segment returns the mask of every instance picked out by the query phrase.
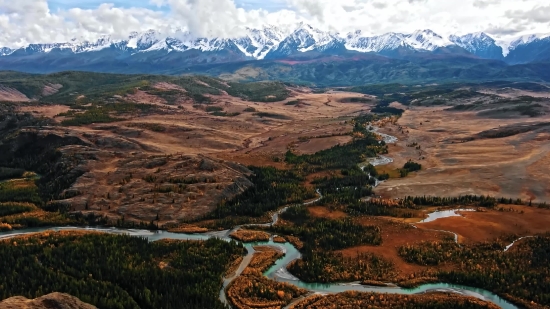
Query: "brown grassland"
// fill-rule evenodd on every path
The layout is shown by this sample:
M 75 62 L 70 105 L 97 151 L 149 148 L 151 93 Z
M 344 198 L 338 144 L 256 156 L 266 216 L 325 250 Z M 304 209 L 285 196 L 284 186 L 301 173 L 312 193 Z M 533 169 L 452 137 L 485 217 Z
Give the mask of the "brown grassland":
M 423 170 L 417 173 L 418 177 L 397 179 L 381 184 L 377 192 L 386 197 L 401 197 L 409 195 L 420 196 L 424 195 L 447 196 L 465 195 L 469 194 L 486 195 L 537 201 L 550 201 L 550 193 L 550 132 L 528 132 L 500 138 L 480 138 L 468 141 L 478 133 L 509 125 L 527 124 L 547 121 L 550 117 L 546 115 L 533 118 L 526 117 L 494 118 L 481 116 L 473 112 L 457 112 L 434 107 L 410 107 L 399 120 L 397 125 L 389 125 L 383 130 L 400 138 L 396 145 L 391 145 L 389 151 L 395 162 L 387 168 L 399 168 L 410 159 L 417 161 L 423 165 Z M 419 143 L 421 150 L 405 146 L 412 143 Z
M 252 185 L 245 177 L 251 173 L 244 166 L 274 166 L 281 169 L 288 168 L 281 158 L 288 149 L 293 149 L 297 152 L 310 153 L 349 141 L 350 121 L 354 115 L 370 110 L 370 106 L 359 103 L 334 104 L 343 97 L 363 97 L 356 93 L 315 94 L 301 89 L 291 89 L 290 97 L 284 101 L 271 103 L 259 103 L 247 101 L 226 94 L 209 96 L 211 103 L 205 106 L 198 106 L 190 100 L 181 100 L 170 106 L 149 96 L 141 97 L 131 94 L 124 98 L 128 102 L 154 104 L 157 109 L 147 113 L 117 115 L 120 120 L 106 124 L 86 124 L 78 126 L 42 128 L 41 134 L 80 139 L 84 145 L 62 150 L 72 156 L 85 158 L 80 168 L 85 172 L 66 193 L 67 199 L 62 202 L 72 205 L 70 211 L 103 216 L 112 222 L 140 222 L 166 228 L 177 227 L 183 222 L 195 220 L 211 212 L 221 200 L 228 200 Z M 59 123 L 67 117 L 54 117 L 69 110 L 64 106 L 56 105 L 47 107 L 35 104 L 26 104 L 19 107 L 20 111 L 50 118 Z M 219 108 L 233 116 L 221 116 L 208 112 L 208 108 Z M 285 105 L 291 100 L 299 100 L 305 104 Z M 252 107 L 255 112 L 245 112 Z M 166 88 L 164 84 L 155 86 Z
M 439 219 L 432 222 L 415 224 L 421 229 L 446 230 L 459 234 L 459 242 L 468 242 L 472 243 L 491 240 L 513 234 L 519 237 L 541 234 L 549 231 L 550 214 L 550 210 L 532 207 L 508 205 L 498 205 L 503 211 L 495 210 L 487 210 L 475 212 L 461 212 L 462 217 L 451 217 Z
M 238 229 L 240 230 L 235 231 L 230 234 L 230 238 L 231 237 L 239 241 L 246 243 L 252 242 L 267 241 L 270 239 L 270 235 L 268 233 L 259 231 L 254 231 L 246 230 Z

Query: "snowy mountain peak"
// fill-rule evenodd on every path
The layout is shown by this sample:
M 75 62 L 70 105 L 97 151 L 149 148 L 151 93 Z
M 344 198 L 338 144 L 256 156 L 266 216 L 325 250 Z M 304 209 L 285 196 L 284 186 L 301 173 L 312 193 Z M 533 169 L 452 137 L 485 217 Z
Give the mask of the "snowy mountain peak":
M 550 36 L 549 34 L 532 34 L 528 35 L 524 35 L 519 37 L 510 42 L 509 49 L 511 50 L 515 49 L 517 46 L 532 43 L 532 42 L 546 38 Z
M 454 44 L 450 40 L 446 39 L 431 30 L 427 29 L 425 30 L 418 30 L 407 36 L 406 37 L 405 41 L 407 44 L 415 49 L 432 51 L 440 47 L 443 47 Z
M 423 36 L 429 37 L 433 37 L 442 38 L 442 37 L 433 31 L 429 29 L 426 29 L 422 30 L 417 30 L 410 34 L 411 37 L 425 37 Z
M 449 37 L 450 41 L 454 43 L 461 42 L 483 41 L 486 42 L 495 42 L 495 40 L 484 32 L 477 32 L 475 33 L 470 33 L 462 36 L 452 35 Z
M 160 33 L 156 32 L 156 31 L 151 29 L 143 33 L 132 33 L 129 38 L 126 45 L 128 48 L 141 50 L 145 50 L 150 48 L 154 45 L 161 41 L 167 39 L 161 37 Z
M 501 46 L 498 46 L 495 40 L 488 35 L 482 32 L 475 32 L 477 33 L 472 33 L 461 36 L 451 35 L 449 38 L 450 41 L 456 45 L 463 48 L 473 54 L 481 58 L 500 59 L 504 57 L 504 52 Z
M 316 50 L 321 51 L 326 50 L 336 45 L 340 39 L 330 33 L 315 28 L 308 24 L 300 23 L 296 29 L 287 37 L 278 44 L 277 49 L 272 51 L 276 55 L 289 55 L 295 52 L 295 51 L 304 52 Z
M 221 52 L 241 60 L 254 59 L 279 58 L 310 51 L 334 54 L 347 50 L 379 53 L 390 57 L 408 55 L 407 51 L 416 52 L 433 52 L 439 48 L 454 45 L 466 50 L 480 58 L 503 60 L 509 52 L 527 44 L 546 44 L 546 37 L 550 43 L 549 35 L 525 35 L 506 42 L 497 42 L 488 34 L 480 32 L 444 37 L 429 29 L 417 30 L 411 33 L 390 33 L 374 36 L 360 30 L 353 31 L 341 36 L 338 34 L 316 28 L 309 24 L 303 22 L 292 28 L 284 28 L 268 25 L 258 28 L 246 28 L 245 34 L 234 38 L 200 38 L 185 30 L 174 28 L 168 36 L 153 29 L 142 32 L 132 32 L 126 38 L 120 39 L 105 35 L 94 41 L 90 41 L 83 38 L 75 38 L 66 42 L 46 44 L 30 44 L 20 49 L 0 48 L 0 56 L 25 56 L 38 53 L 54 53 L 58 51 L 78 53 L 96 52 L 107 49 L 123 57 L 130 55 L 155 52 L 159 53 L 184 52 L 192 50 L 203 52 Z
M 389 50 L 396 49 L 400 47 L 405 45 L 404 38 L 403 34 L 392 33 L 388 33 L 383 35 L 370 37 L 365 36 L 364 37 L 360 31 L 353 34 L 349 34 L 346 44 L 347 49 L 356 51 L 361 52 L 380 52 L 385 50 Z
M 392 32 L 382 35 L 369 37 L 363 35 L 361 31 L 357 31 L 353 33 L 349 33 L 346 38 L 346 48 L 361 52 L 380 52 L 386 50 L 393 50 L 401 47 L 418 50 L 427 51 L 432 51 L 440 47 L 451 45 L 453 43 L 430 30 L 426 30 L 417 30 L 411 34 L 391 33 Z
M 303 29 L 308 30 L 317 30 L 309 24 L 308 24 L 304 22 L 300 22 L 297 27 L 296 31 Z
M 515 38 L 511 40 L 500 40 L 496 43 L 502 47 L 504 56 L 507 56 L 510 52 L 523 45 L 527 45 L 538 41 L 539 40 L 543 40 L 550 37 L 550 34 L 529 34 L 527 35 L 523 35 Z
M 0 56 L 6 56 L 11 54 L 15 51 L 13 49 L 4 47 L 2 48 L 0 48 Z

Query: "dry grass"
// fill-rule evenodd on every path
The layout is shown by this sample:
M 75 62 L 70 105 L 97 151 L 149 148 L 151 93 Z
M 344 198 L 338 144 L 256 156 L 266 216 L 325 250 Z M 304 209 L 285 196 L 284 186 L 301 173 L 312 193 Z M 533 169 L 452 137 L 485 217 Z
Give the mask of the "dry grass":
M 344 136 L 338 136 L 318 138 L 309 139 L 308 141 L 299 144 L 295 149 L 298 153 L 303 154 L 313 154 L 319 151 L 333 147 L 333 146 L 346 144 L 352 140 L 351 136 L 346 135 Z
M 89 161 L 86 165 L 89 171 L 77 180 L 71 189 L 82 193 L 70 199 L 72 211 L 101 214 L 115 223 L 123 214 L 125 221 L 144 222 L 153 221 L 161 227 L 178 227 L 181 223 L 201 216 L 212 211 L 221 199 L 230 199 L 252 184 L 245 177 L 249 171 L 241 166 L 200 156 L 186 155 L 153 156 L 137 153 L 127 153 L 125 157 L 114 156 L 109 153 L 94 153 L 98 160 Z M 203 229 L 190 228 L 195 232 L 203 232 Z M 238 187 L 232 187 L 237 181 Z
M 311 206 L 313 207 L 308 207 L 308 209 L 310 213 L 313 217 L 322 218 L 335 219 L 339 219 L 344 218 L 348 216 L 345 212 L 338 210 L 332 210 L 326 207 L 322 206 Z
M 188 224 L 184 224 L 179 226 L 178 227 L 169 229 L 168 232 L 177 233 L 186 233 L 184 234 L 193 233 L 205 233 L 209 231 L 207 228 L 195 226 L 195 225 Z
M 399 168 L 392 168 L 391 166 L 385 165 L 383 166 L 378 166 L 377 165 L 376 170 L 379 175 L 385 174 L 389 174 L 389 175 L 391 179 L 400 178 L 400 173 L 398 169 Z
M 35 114 L 35 116 L 40 116 L 49 118 L 53 118 L 57 115 L 63 113 L 65 113 L 70 110 L 70 107 L 63 105 L 50 105 L 46 106 L 21 106 L 20 109 L 23 112 L 27 112 Z M 62 119 L 56 118 L 57 121 L 60 121 Z
M 410 159 L 423 164 L 423 169 L 413 178 L 396 179 L 383 183 L 376 192 L 387 197 L 419 196 L 424 195 L 453 196 L 471 194 L 528 199 L 535 199 L 539 201 L 550 201 L 550 163 L 550 133 L 526 133 L 504 138 L 484 139 L 461 143 L 454 142 L 449 139 L 464 140 L 480 132 L 512 124 L 549 121 L 550 116 L 531 118 L 495 119 L 483 118 L 471 112 L 455 112 L 445 111 L 440 108 L 415 108 L 405 112 L 396 125 L 388 125 L 381 130 L 396 136 L 401 140 L 396 144 L 389 147 L 390 155 L 396 161 L 387 168 L 399 168 Z M 416 142 L 421 146 L 421 151 L 405 145 Z
M 550 222 L 550 210 L 524 206 L 498 205 L 506 211 L 490 210 L 479 212 L 464 212 L 460 214 L 464 217 L 452 217 L 439 219 L 435 221 L 427 223 L 420 223 L 416 225 L 422 229 L 441 229 L 451 231 L 460 235 L 459 239 L 463 242 L 473 243 L 492 240 L 506 235 L 515 234 L 519 237 L 524 236 L 529 236 L 541 233 L 550 232 L 550 227 L 547 222 Z
M 416 229 L 409 224 L 396 221 L 388 218 L 378 217 L 362 217 L 358 219 L 361 224 L 366 225 L 375 225 L 380 227 L 383 241 L 381 246 L 359 246 L 337 251 L 342 253 L 346 257 L 355 258 L 361 254 L 366 253 L 371 253 L 382 257 L 393 262 L 398 273 L 399 281 L 411 278 L 413 274 L 420 274 L 429 268 L 421 266 L 410 264 L 404 261 L 398 254 L 398 248 L 404 245 L 418 244 L 424 241 L 433 241 L 442 240 L 447 234 L 439 232 Z
M 260 231 L 242 230 L 240 229 L 230 234 L 230 238 L 231 237 L 242 242 L 248 243 L 251 242 L 268 241 L 270 237 L 270 234 Z

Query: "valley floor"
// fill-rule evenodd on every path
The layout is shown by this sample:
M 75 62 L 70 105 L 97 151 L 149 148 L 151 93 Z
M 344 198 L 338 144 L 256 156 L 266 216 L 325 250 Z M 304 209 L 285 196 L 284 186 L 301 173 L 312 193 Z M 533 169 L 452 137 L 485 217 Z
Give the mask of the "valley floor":
M 474 194 L 529 200 L 540 202 L 550 201 L 550 130 L 526 132 L 500 138 L 477 138 L 478 133 L 513 125 L 526 125 L 550 121 L 550 115 L 533 118 L 523 117 L 504 119 L 481 117 L 473 112 L 463 112 L 449 111 L 444 108 L 424 107 L 411 107 L 405 112 L 396 125 L 385 127 L 386 132 L 396 135 L 400 139 L 395 146 L 390 146 L 390 152 L 395 160 L 392 168 L 398 168 L 411 159 L 423 164 L 423 169 L 416 176 L 384 182 L 376 192 L 387 197 L 401 197 L 409 195 L 419 196 L 423 195 L 452 196 Z M 417 142 L 421 149 L 406 146 Z

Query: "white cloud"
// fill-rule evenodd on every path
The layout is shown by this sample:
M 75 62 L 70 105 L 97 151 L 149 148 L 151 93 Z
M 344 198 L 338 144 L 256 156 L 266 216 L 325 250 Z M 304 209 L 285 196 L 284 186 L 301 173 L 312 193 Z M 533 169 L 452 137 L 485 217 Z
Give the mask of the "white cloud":
M 92 40 L 104 34 L 109 34 L 115 37 L 125 37 L 132 31 L 154 29 L 164 32 L 179 27 L 189 30 L 197 36 L 236 36 L 245 26 L 256 27 L 269 23 L 287 28 L 299 21 L 305 20 L 315 26 L 343 34 L 355 30 L 374 35 L 389 32 L 411 32 L 417 29 L 431 29 L 442 35 L 486 31 L 500 39 L 530 33 L 549 33 L 549 7 L 540 5 L 540 0 L 349 0 L 266 0 L 265 9 L 257 7 L 263 2 L 255 0 L 238 0 L 238 5 L 232 0 L 148 0 L 149 8 L 142 7 L 128 8 L 105 3 L 90 9 L 73 8 L 50 11 L 47 0 L 0 0 L 0 46 L 20 46 L 29 43 L 64 42 L 76 37 Z

